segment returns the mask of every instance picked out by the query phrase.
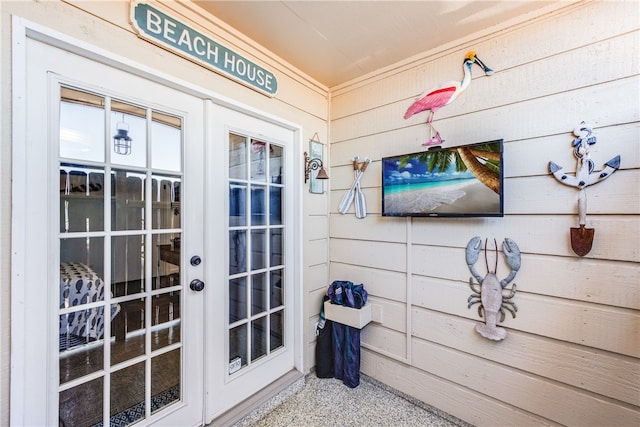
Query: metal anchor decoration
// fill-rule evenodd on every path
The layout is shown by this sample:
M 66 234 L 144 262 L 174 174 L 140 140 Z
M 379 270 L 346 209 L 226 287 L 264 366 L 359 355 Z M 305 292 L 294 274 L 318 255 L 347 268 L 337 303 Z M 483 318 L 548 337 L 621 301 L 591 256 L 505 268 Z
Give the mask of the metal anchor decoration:
M 584 256 L 591 250 L 595 232 L 594 228 L 585 228 L 586 222 L 587 201 L 585 187 L 598 183 L 606 179 L 619 169 L 621 160 L 619 154 L 605 163 L 605 168 L 599 172 L 594 172 L 594 163 L 591 159 L 589 153 L 590 147 L 596 143 L 596 136 L 592 134 L 592 127 L 583 122 L 572 131 L 578 137 L 572 143 L 574 148 L 573 152 L 577 159 L 577 168 L 575 176 L 569 176 L 562 171 L 562 167 L 553 162 L 549 162 L 549 171 L 559 182 L 579 189 L 578 205 L 579 219 L 579 228 L 574 227 L 570 228 L 571 248 L 578 256 Z
M 506 278 L 499 280 L 496 274 L 498 258 L 497 242 L 494 238 L 494 245 L 496 253 L 495 265 L 493 271 L 489 267 L 487 257 L 487 241 L 485 238 L 485 261 L 487 273 L 483 278 L 474 267 L 482 248 L 482 242 L 480 236 L 475 236 L 468 243 L 466 249 L 466 262 L 473 277 L 469 278 L 469 285 L 473 292 L 468 299 L 468 308 L 476 304 L 480 304 L 478 308 L 478 315 L 485 318 L 485 322 L 476 324 L 476 331 L 485 338 L 498 341 L 506 338 L 506 330 L 497 326 L 499 313 L 501 323 L 505 318 L 505 310 L 509 311 L 515 319 L 518 308 L 512 300 L 516 293 L 516 284 L 514 283 L 508 295 L 503 295 L 503 290 L 515 277 L 521 266 L 521 255 L 518 246 L 512 239 L 506 238 L 502 244 L 503 253 L 511 271 Z M 478 283 L 473 282 L 474 277 Z

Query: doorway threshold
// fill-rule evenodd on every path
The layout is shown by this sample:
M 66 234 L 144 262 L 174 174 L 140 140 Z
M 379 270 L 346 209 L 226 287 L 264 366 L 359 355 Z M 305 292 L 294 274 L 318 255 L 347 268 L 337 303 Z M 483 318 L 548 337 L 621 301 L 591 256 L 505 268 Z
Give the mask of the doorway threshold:
M 214 419 L 211 423 L 206 425 L 206 427 L 225 427 L 235 424 L 253 411 L 258 410 L 267 412 L 287 399 L 290 395 L 294 394 L 304 388 L 305 382 L 305 375 L 300 371 L 293 369 L 275 381 L 220 416 Z M 266 405 L 267 401 L 270 404 Z

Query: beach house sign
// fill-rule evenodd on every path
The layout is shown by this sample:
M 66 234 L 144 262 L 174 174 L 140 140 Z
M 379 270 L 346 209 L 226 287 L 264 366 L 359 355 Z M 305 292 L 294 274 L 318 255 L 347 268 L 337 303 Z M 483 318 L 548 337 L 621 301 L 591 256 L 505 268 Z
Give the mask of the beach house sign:
M 272 96 L 276 95 L 278 84 L 275 75 L 271 72 L 215 41 L 206 35 L 188 26 L 164 12 L 144 2 L 132 1 L 131 6 L 131 19 L 133 27 L 140 37 L 180 55 L 244 84 L 267 95 Z

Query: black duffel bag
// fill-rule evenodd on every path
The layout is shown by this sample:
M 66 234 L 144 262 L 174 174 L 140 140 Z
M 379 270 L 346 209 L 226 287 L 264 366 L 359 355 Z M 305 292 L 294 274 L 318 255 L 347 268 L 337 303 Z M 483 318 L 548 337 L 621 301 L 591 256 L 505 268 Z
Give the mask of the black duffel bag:
M 324 301 L 329 300 L 328 296 L 324 296 L 320 312 L 320 319 L 316 326 L 316 347 L 315 352 L 316 364 L 315 371 L 318 378 L 334 378 L 334 364 L 333 341 L 333 325 L 332 321 L 325 318 L 324 311 Z

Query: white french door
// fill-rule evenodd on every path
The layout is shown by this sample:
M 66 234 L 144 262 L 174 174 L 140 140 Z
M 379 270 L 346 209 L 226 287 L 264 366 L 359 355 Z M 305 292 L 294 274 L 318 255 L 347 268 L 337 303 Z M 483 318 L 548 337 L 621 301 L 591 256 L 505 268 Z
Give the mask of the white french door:
M 300 201 L 294 197 L 300 186 L 294 183 L 297 128 L 254 114 L 241 113 L 200 98 L 25 36 L 23 55 L 15 55 L 24 65 L 24 95 L 14 97 L 14 109 L 18 110 L 13 148 L 12 329 L 11 419 L 14 425 L 102 426 L 107 425 L 200 425 L 211 421 L 296 367 L 300 355 L 301 319 L 300 294 Z
M 27 39 L 26 53 L 25 142 L 14 158 L 14 266 L 12 334 L 12 424 L 22 425 L 90 426 L 144 424 L 171 425 L 201 425 L 203 420 L 203 319 L 204 294 L 188 286 L 204 278 L 204 265 L 189 259 L 203 254 L 203 189 L 204 101 L 197 98 L 31 39 Z
M 215 288 L 208 288 L 216 297 L 209 299 L 205 311 L 208 326 L 206 330 L 206 354 L 212 364 L 207 363 L 208 392 L 206 406 L 207 422 L 228 410 L 294 368 L 294 291 L 296 272 L 295 225 L 293 171 L 295 131 L 279 125 L 217 105 L 212 105 L 208 117 L 213 142 L 208 155 L 208 183 L 205 225 L 205 253 L 216 254 L 214 270 L 218 272 Z M 222 185 L 224 200 L 210 196 L 218 192 Z

